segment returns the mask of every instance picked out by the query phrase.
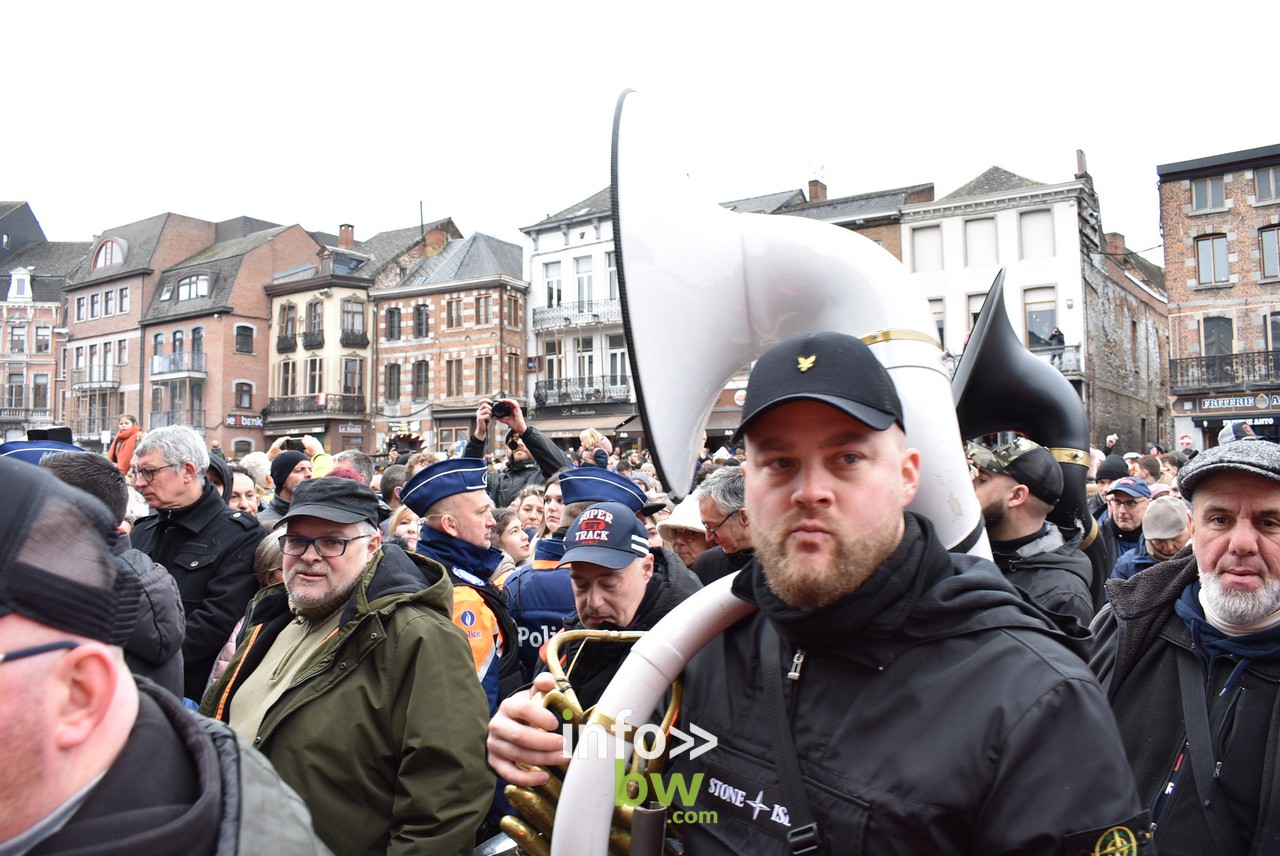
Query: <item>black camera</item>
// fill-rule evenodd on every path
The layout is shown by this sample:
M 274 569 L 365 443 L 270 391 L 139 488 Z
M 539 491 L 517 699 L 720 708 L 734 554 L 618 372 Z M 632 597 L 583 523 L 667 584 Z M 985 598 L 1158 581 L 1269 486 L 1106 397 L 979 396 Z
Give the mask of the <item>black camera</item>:
M 511 416 L 514 412 L 513 407 L 499 397 L 490 401 L 492 415 L 496 418 L 505 418 Z
M 283 444 L 283 451 L 292 451 L 305 452 L 305 447 L 301 438 L 295 437 L 288 437 Z

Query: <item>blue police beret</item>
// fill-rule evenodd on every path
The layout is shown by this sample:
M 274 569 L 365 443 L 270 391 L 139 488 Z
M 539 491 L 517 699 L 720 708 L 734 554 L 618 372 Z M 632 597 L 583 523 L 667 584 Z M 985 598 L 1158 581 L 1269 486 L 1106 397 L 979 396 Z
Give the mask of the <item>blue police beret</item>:
M 470 491 L 485 491 L 488 470 L 484 460 L 477 458 L 454 458 L 433 464 L 417 472 L 402 487 L 400 500 L 416 514 L 423 517 L 432 506 L 441 500 L 453 495 Z
M 618 502 L 628 507 L 637 514 L 644 507 L 648 500 L 642 489 L 629 479 L 608 470 L 595 467 L 582 467 L 562 474 L 559 483 L 561 487 L 565 505 L 586 501 L 593 502 Z

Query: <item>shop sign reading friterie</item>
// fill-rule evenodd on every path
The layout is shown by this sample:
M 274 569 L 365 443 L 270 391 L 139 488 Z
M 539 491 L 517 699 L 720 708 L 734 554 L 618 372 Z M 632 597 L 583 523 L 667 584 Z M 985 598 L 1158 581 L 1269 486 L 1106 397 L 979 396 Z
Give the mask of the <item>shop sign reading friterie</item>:
M 1201 410 L 1209 410 L 1253 408 L 1260 410 L 1280 406 L 1280 394 L 1260 393 L 1254 396 L 1234 396 L 1215 398 L 1205 398 L 1200 400 L 1199 405 Z

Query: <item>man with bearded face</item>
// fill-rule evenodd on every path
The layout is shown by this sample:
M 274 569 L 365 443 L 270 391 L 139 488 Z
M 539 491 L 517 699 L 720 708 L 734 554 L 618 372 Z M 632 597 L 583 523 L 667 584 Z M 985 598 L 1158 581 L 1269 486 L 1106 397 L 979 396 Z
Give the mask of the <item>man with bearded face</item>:
M 681 808 L 717 813 L 718 823 L 681 825 L 687 853 L 705 854 L 864 853 L 887 854 L 1139 853 L 1149 835 L 1111 714 L 1072 637 L 1052 626 L 984 559 L 947 552 L 927 519 L 906 510 L 920 485 L 920 454 L 908 446 L 901 403 L 889 374 L 860 339 L 822 332 L 783 341 L 760 358 L 752 371 L 738 435 L 746 441 L 746 496 L 757 557 L 732 579 L 732 592 L 759 608 L 693 656 L 685 671 L 681 724 L 715 734 L 719 744 L 671 758 L 672 772 L 716 782 Z M 515 765 L 564 763 L 556 717 L 520 694 L 506 700 L 489 726 L 489 760 L 495 771 L 516 785 L 539 785 L 547 774 Z M 554 684 L 539 675 L 533 689 L 545 692 Z
M 284 581 L 263 590 L 251 603 L 239 647 L 227 669 L 205 696 L 201 713 L 224 721 L 264 755 L 311 808 L 317 833 L 336 854 L 393 853 L 469 854 L 493 792 L 494 780 L 483 764 L 483 733 L 488 710 L 465 639 L 451 623 L 452 585 L 440 564 L 380 543 L 377 497 L 368 486 L 351 479 L 325 477 L 301 483 L 280 523 Z
M 1204 451 L 1178 473 L 1179 488 L 1192 504 L 1191 545 L 1128 579 L 1108 580 L 1109 603 L 1094 621 L 1098 647 L 1091 664 L 1104 683 L 1117 718 L 1142 799 L 1152 814 L 1161 854 L 1280 852 L 1280 817 L 1276 813 L 1280 759 L 1280 446 L 1260 439 L 1248 439 Z

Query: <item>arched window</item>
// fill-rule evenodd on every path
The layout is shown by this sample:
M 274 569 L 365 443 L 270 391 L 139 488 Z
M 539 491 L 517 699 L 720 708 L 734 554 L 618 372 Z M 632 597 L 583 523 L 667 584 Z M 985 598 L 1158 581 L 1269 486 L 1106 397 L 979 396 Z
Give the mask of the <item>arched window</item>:
M 203 328 L 197 327 L 192 329 L 191 342 L 191 349 L 193 353 L 198 354 L 203 353 Z
M 102 241 L 94 255 L 93 270 L 101 268 L 114 266 L 122 264 L 124 260 L 124 248 L 122 242 L 111 237 Z
M 175 354 L 181 354 L 184 350 L 184 334 L 182 330 L 177 330 L 172 333 L 172 352 Z
M 156 333 L 153 337 L 153 355 L 158 356 L 164 354 L 164 344 L 165 338 L 163 333 Z

